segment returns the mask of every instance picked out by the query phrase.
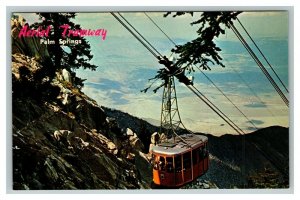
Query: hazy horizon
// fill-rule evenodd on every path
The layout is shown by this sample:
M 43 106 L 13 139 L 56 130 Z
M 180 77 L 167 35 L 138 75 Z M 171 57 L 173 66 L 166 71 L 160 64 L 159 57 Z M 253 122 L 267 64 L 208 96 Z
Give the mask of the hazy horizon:
M 95 37 L 86 37 L 91 46 L 91 52 L 94 56 L 91 62 L 99 66 L 96 71 L 92 71 L 80 69 L 76 71 L 79 77 L 87 79 L 83 90 L 86 94 L 97 101 L 101 105 L 126 112 L 137 117 L 154 121 L 160 120 L 162 89 L 155 93 L 150 90 L 145 94 L 139 91 L 148 86 L 148 80 L 156 75 L 156 71 L 163 66 L 118 22 L 108 13 L 78 13 L 75 22 L 86 28 L 94 29 L 103 28 L 107 30 L 107 35 L 105 41 Z M 289 127 L 289 110 L 253 60 L 235 36 L 231 30 L 226 29 L 226 33 L 215 41 L 222 50 L 221 54 L 225 68 L 218 66 L 211 66 L 212 70 L 205 72 L 215 83 L 246 115 L 258 128 L 276 125 Z M 272 12 L 245 12 L 238 16 L 288 88 L 288 73 L 289 65 L 288 60 L 289 56 L 288 47 L 288 12 L 276 11 Z M 236 134 L 231 128 L 183 85 L 176 82 L 178 102 L 183 123 L 190 130 L 220 135 L 228 133 Z M 200 13 L 195 13 L 194 18 L 188 15 L 174 18 L 170 16 L 164 19 L 163 13 L 147 13 L 177 44 L 182 44 L 197 37 L 196 33 L 197 27 L 188 24 L 199 17 Z M 254 128 L 222 95 L 200 72 L 196 71 L 193 75 L 195 79 L 194 85 L 246 132 L 252 132 Z M 141 11 L 140 13 L 123 13 L 124 17 L 134 25 L 163 55 L 170 56 L 173 45 L 151 22 Z M 31 23 L 37 20 L 32 13 L 20 13 Z M 275 78 L 264 61 L 265 66 L 284 92 L 280 84 Z M 237 28 L 245 36 L 240 26 L 236 23 Z M 249 43 L 249 39 L 245 37 Z

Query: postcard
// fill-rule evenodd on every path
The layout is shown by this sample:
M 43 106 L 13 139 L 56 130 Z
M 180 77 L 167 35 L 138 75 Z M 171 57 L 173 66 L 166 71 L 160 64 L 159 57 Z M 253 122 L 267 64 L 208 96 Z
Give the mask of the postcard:
M 170 11 L 58 12 L 12 12 L 10 20 L 11 32 L 12 114 L 12 187 L 14 191 L 34 190 L 134 190 L 172 189 L 185 190 L 196 189 L 200 191 L 212 189 L 289 189 L 291 185 L 289 130 L 289 84 L 289 10 L 250 10 L 212 10 Z

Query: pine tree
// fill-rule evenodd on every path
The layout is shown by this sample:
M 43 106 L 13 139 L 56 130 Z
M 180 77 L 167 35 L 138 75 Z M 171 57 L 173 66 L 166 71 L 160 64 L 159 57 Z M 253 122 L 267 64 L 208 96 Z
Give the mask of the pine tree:
M 209 64 L 215 65 L 216 64 L 225 67 L 222 62 L 222 58 L 219 53 L 222 50 L 215 44 L 214 39 L 225 33 L 225 28 L 230 28 L 230 24 L 233 24 L 233 22 L 241 12 L 237 11 L 224 11 L 220 12 L 203 12 L 198 20 L 191 23 L 191 25 L 201 25 L 197 31 L 198 37 L 195 39 L 182 45 L 178 45 L 171 51 L 179 55 L 179 58 L 176 64 L 180 66 L 184 64 L 189 65 L 199 65 L 203 70 L 210 69 Z M 191 14 L 193 17 L 193 12 L 177 12 L 172 16 L 175 17 L 180 16 L 186 14 Z M 165 17 L 171 14 L 171 12 L 169 12 L 164 15 Z
M 69 29 L 77 29 L 75 30 L 81 29 L 80 25 L 71 21 L 76 17 L 76 13 L 48 13 L 42 12 L 44 13 L 37 13 L 41 21 L 33 24 L 32 27 L 36 28 L 40 27 L 44 29 L 51 25 L 51 30 L 50 34 L 46 39 L 54 40 L 55 44 L 48 45 L 48 50 L 51 58 L 54 65 L 55 70 L 64 68 L 71 72 L 73 68 L 74 69 L 82 68 L 87 69 L 96 70 L 97 66 L 89 63 L 89 61 L 94 57 L 91 53 L 90 45 L 86 39 L 82 37 L 76 36 L 71 36 L 64 38 L 62 36 L 63 28 L 59 27 L 66 24 L 69 25 Z M 61 39 L 81 40 L 81 44 L 69 44 L 62 46 L 59 42 L 60 38 Z

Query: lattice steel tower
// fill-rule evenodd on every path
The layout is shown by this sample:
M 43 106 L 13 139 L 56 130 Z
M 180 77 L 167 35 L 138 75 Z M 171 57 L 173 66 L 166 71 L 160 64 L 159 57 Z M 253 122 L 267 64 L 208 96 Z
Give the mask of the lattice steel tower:
M 180 125 L 185 128 L 181 120 L 181 118 L 179 112 L 176 93 L 175 85 L 174 76 L 171 76 L 166 79 L 163 91 L 162 101 L 161 118 L 160 134 L 164 133 L 166 135 L 166 139 L 169 138 L 173 137 L 175 142 L 175 139 L 176 136 L 180 138 L 177 133 L 179 129 Z M 160 141 L 163 142 L 165 141 Z

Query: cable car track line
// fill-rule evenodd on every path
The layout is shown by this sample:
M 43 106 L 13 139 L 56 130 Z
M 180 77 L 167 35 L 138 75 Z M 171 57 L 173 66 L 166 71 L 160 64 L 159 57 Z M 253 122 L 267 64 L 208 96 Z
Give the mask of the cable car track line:
M 192 87 L 189 85 L 185 84 L 186 86 L 208 106 L 219 116 L 231 127 L 239 134 L 242 135 L 246 133 L 238 126 L 225 114 L 202 93 L 196 88 L 193 85 Z M 111 13 L 119 22 L 120 23 L 139 41 L 158 59 L 158 55 L 155 52 L 142 41 L 142 39 L 137 36 L 121 19 L 112 12 Z M 138 31 L 125 19 L 119 14 L 137 33 Z M 161 55 L 148 41 L 146 42 L 159 53 L 160 56 Z M 145 40 L 146 40 L 139 32 L 138 34 Z
M 228 65 L 232 70 L 239 78 L 246 86 L 256 98 L 260 104 L 261 103 L 263 105 L 265 104 L 262 100 L 255 92 L 246 81 L 234 68 L 229 65 Z M 279 125 L 279 122 L 275 116 L 267 106 L 265 107 L 267 108 L 265 108 L 274 119 L 276 119 L 276 120 Z M 253 103 L 253 101 L 250 102 Z
M 150 48 L 133 32 L 121 19 L 112 12 L 111 13 L 122 26 L 123 24 L 124 28 L 126 28 L 140 43 L 144 44 L 143 45 L 154 57 L 158 58 L 158 55 Z
M 233 102 L 228 98 L 226 94 L 225 95 L 219 87 L 215 84 L 214 83 L 198 66 L 196 66 L 205 77 L 219 90 L 224 97 L 228 99 L 235 108 L 249 121 L 253 126 L 254 127 L 258 130 L 258 129 L 254 123 L 250 120 L 249 119 Z M 177 45 L 174 40 L 171 39 L 158 25 L 145 11 L 144 13 L 151 22 L 167 37 L 169 41 L 175 45 L 175 46 Z M 234 71 L 240 78 L 244 83 L 262 104 L 263 104 L 263 102 L 255 93 L 252 89 L 240 75 L 233 69 Z M 271 113 L 272 116 L 275 117 L 271 111 L 267 108 L 268 112 Z M 246 30 L 244 27 L 243 27 L 246 32 L 249 33 Z M 252 42 L 256 44 L 254 41 Z M 260 50 L 261 54 L 264 54 L 261 52 Z M 250 35 L 248 34 L 249 36 L 250 38 Z M 172 54 L 174 53 L 173 51 Z
M 237 19 L 238 21 L 241 26 L 246 33 L 257 49 L 263 57 L 264 59 L 267 63 L 273 72 L 280 82 L 287 92 L 288 94 L 289 92 L 287 88 L 283 82 L 274 69 L 267 59 L 263 53 L 257 45 L 256 43 L 246 29 L 238 18 Z
M 227 95 L 212 81 L 198 66 L 197 67 L 202 74 L 208 79 L 221 94 L 236 108 L 249 122 L 250 123 L 256 128 L 257 131 L 258 129 L 254 123 L 239 109 Z

